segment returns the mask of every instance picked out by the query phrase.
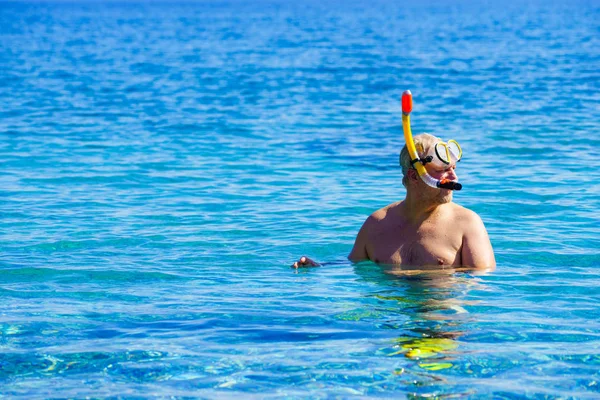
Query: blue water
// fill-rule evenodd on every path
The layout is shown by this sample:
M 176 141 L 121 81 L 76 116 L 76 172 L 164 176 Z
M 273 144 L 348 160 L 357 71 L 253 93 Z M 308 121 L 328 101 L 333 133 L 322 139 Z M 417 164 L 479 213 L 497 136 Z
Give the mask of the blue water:
M 401 2 L 206 2 L 192 3 L 0 3 L 0 396 L 33 398 L 66 397 L 345 398 L 360 396 L 390 398 L 600 398 L 600 179 L 600 8 L 597 2 L 439 2 L 402 6 Z M 374 263 L 354 265 L 344 260 L 364 219 L 375 210 L 404 196 L 397 156 L 403 143 L 398 99 L 405 88 L 414 92 L 413 132 L 429 132 L 461 142 L 465 155 L 457 171 L 464 186 L 454 201 L 478 212 L 487 226 L 499 265 L 487 276 L 462 273 L 406 279 L 385 275 Z M 288 267 L 303 253 L 330 265 L 296 272 Z

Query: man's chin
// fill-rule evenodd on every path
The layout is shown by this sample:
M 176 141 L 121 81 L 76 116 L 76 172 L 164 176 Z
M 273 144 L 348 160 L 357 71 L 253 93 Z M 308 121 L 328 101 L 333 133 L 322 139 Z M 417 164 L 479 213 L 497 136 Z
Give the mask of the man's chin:
M 441 192 L 438 198 L 439 199 L 439 203 L 442 204 L 450 203 L 452 201 L 453 195 L 453 190 L 441 189 Z

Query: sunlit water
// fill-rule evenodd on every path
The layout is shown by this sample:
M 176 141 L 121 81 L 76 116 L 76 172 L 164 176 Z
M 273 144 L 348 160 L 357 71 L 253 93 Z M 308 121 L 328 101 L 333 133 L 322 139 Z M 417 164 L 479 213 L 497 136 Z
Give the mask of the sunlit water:
M 533 4 L 504 2 L 475 5 L 464 1 L 404 7 L 397 2 L 366 2 L 290 5 L 279 3 L 96 4 L 0 3 L 0 395 L 28 397 L 182 396 L 244 398 L 404 397 L 464 396 L 488 398 L 600 397 L 600 214 L 600 136 L 600 11 L 596 2 Z M 461 142 L 465 156 L 457 171 L 464 186 L 454 201 L 478 212 L 487 226 L 499 265 L 496 272 L 482 276 L 463 274 L 403 279 L 384 274 L 376 264 L 353 265 L 345 260 L 360 225 L 372 211 L 404 197 L 397 157 L 403 142 L 399 109 L 400 93 L 409 88 L 414 94 L 413 132 L 427 131 Z M 330 265 L 296 273 L 288 267 L 303 253 Z

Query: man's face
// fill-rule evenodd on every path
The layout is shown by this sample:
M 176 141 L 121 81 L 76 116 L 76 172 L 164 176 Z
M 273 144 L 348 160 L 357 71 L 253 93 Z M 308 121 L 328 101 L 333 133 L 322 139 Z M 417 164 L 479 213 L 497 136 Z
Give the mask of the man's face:
M 425 166 L 430 176 L 436 179 L 441 180 L 447 179 L 454 181 L 458 180 L 458 177 L 455 171 L 456 166 L 455 162 L 450 164 L 442 166 L 436 163 L 430 163 Z M 452 202 L 453 190 L 431 188 L 422 182 L 424 186 L 428 189 L 427 194 L 432 196 L 431 197 L 440 204 Z

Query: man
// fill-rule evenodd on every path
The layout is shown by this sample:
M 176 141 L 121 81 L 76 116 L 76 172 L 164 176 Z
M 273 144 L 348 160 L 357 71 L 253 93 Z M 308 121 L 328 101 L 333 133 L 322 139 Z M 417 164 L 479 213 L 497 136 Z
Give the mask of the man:
M 395 266 L 404 269 L 421 268 L 425 269 L 450 267 L 466 267 L 479 270 L 493 270 L 496 265 L 494 254 L 487 232 L 481 219 L 476 213 L 452 202 L 453 190 L 430 187 L 420 178 L 412 163 L 407 147 L 405 145 L 400 155 L 400 162 L 403 174 L 403 183 L 407 191 L 405 199 L 382 208 L 367 218 L 358 234 L 353 248 L 348 257 L 353 262 L 370 260 L 376 263 Z M 450 158 L 448 164 L 429 162 L 424 165 L 429 175 L 435 179 L 457 181 L 456 162 Z M 428 134 L 420 134 L 413 139 L 421 160 L 434 154 L 441 139 Z M 291 266 L 295 268 L 320 265 L 305 256 Z

